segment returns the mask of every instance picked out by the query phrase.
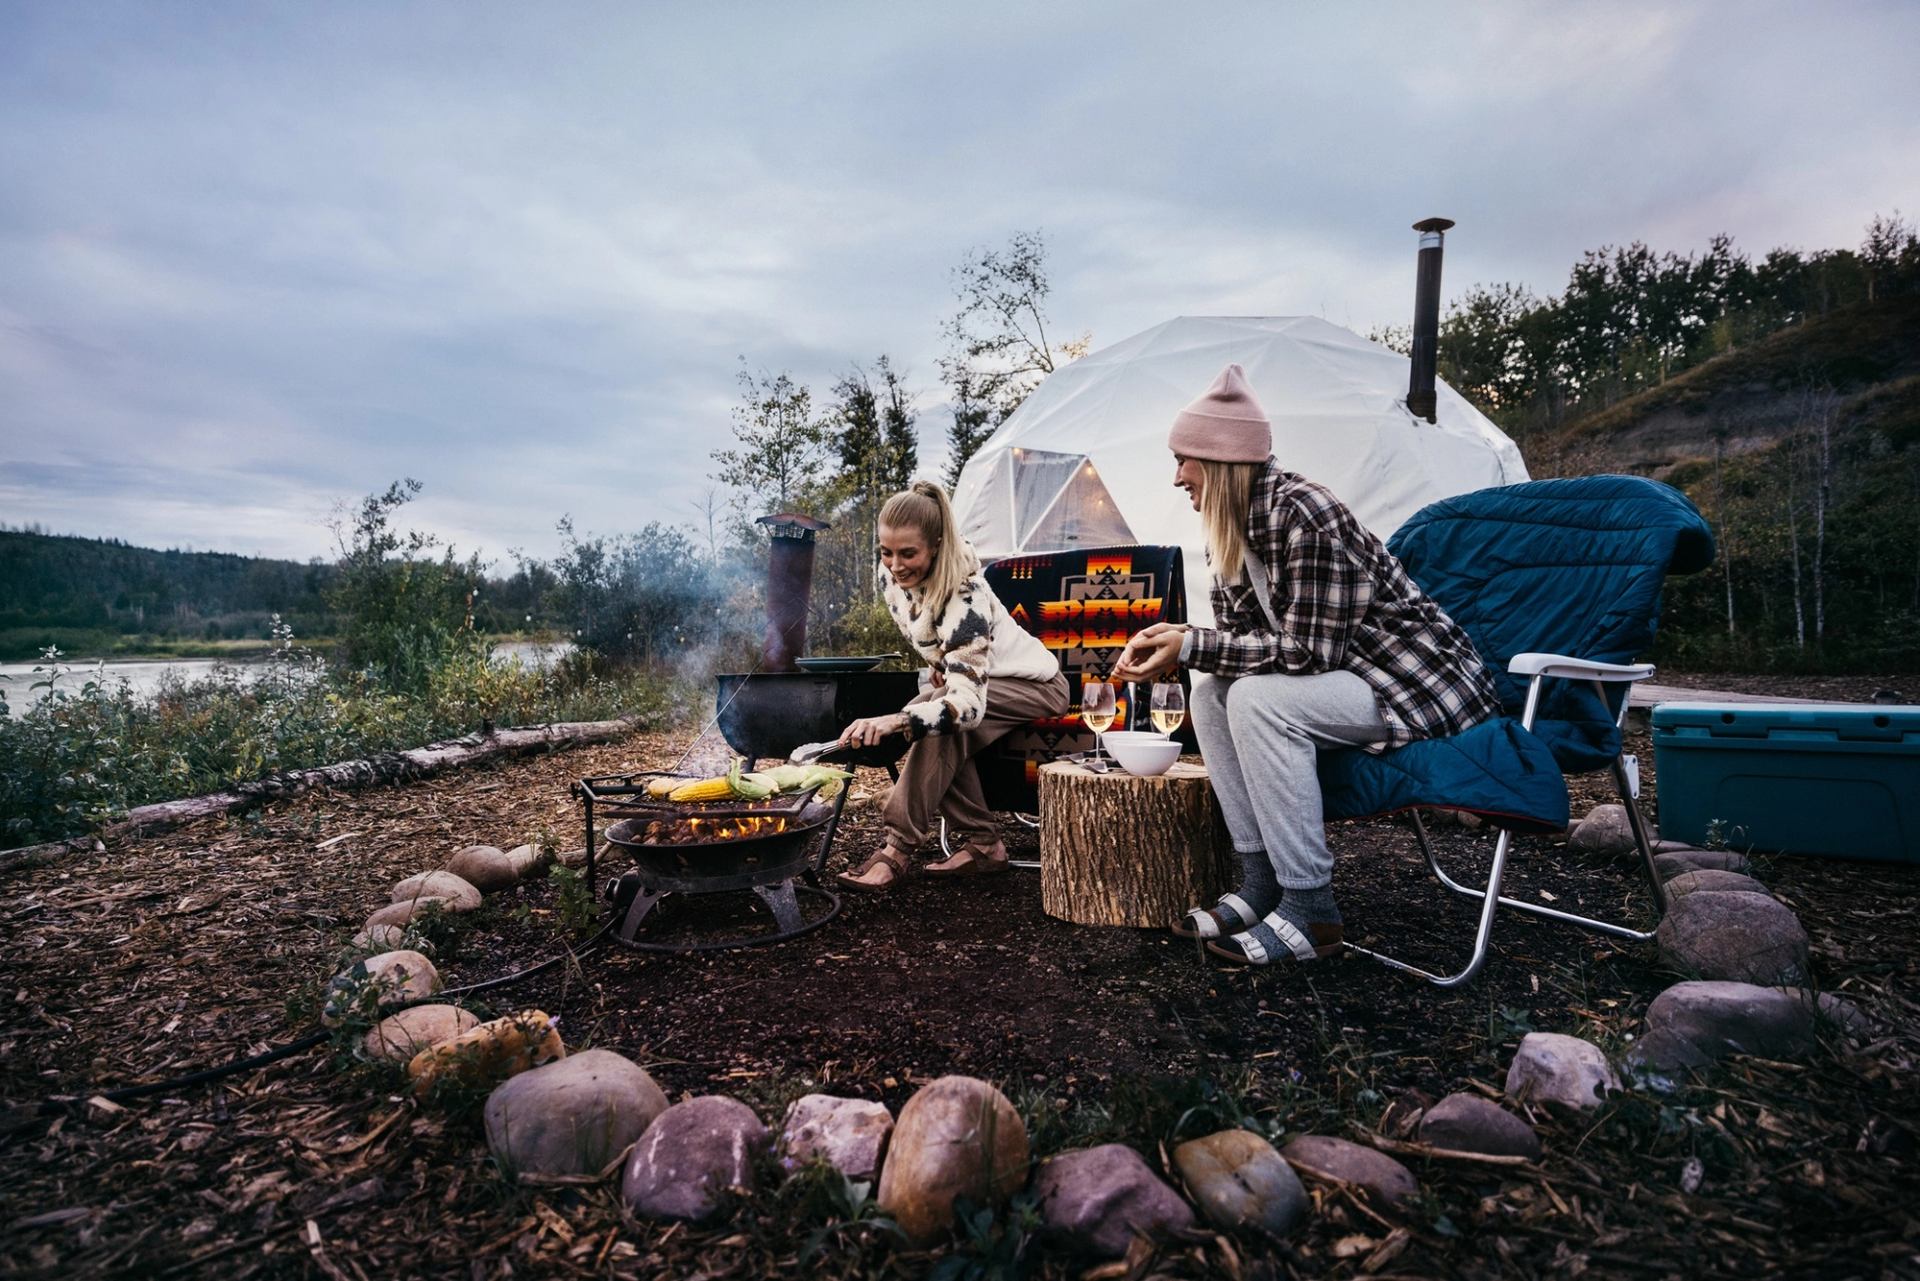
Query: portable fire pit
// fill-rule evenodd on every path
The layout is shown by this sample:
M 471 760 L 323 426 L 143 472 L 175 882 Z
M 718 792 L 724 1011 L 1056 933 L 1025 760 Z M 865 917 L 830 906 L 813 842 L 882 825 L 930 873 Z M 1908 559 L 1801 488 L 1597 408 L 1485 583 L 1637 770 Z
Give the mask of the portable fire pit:
M 584 778 L 574 788 L 585 809 L 589 884 L 593 884 L 597 820 L 611 819 L 606 840 L 631 863 L 609 887 L 615 910 L 621 917 L 614 937 L 638 950 L 676 952 L 722 950 L 784 941 L 825 923 L 839 913 L 840 896 L 818 885 L 846 799 L 846 788 L 830 803 L 815 798 L 814 789 L 760 801 L 672 802 L 647 798 L 644 786 L 657 772 Z M 776 927 L 773 932 L 686 943 L 655 943 L 638 937 L 643 924 L 658 905 L 673 894 L 700 895 L 750 889 L 769 909 Z M 825 902 L 827 911 L 808 922 L 799 907 L 802 894 Z

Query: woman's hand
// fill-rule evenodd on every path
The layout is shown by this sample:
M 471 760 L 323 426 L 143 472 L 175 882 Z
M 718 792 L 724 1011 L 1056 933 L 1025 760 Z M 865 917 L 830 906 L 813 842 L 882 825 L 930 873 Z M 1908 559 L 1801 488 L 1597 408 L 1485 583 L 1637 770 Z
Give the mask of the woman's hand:
M 1138 633 L 1128 642 L 1114 668 L 1113 677 L 1121 682 L 1149 681 L 1171 673 L 1177 668 L 1179 653 L 1187 627 L 1180 624 L 1156 623 Z
M 905 711 L 878 717 L 865 718 L 854 721 L 843 731 L 840 741 L 853 746 L 867 747 L 876 745 L 889 736 L 905 733 L 910 723 Z

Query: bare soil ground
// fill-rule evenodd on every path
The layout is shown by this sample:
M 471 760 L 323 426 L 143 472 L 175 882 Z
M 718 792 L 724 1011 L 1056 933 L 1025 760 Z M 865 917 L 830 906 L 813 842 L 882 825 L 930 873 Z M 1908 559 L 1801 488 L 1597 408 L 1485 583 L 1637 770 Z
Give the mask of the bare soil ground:
M 624 743 L 500 765 L 393 790 L 308 797 L 8 877 L 0 886 L 0 1100 L 0 1274 L 22 1276 L 915 1277 L 955 1249 L 991 1276 L 991 1242 L 906 1253 L 846 1216 L 817 1178 L 760 1194 L 718 1227 L 639 1223 L 621 1214 L 615 1186 L 516 1185 L 491 1164 L 472 1108 L 414 1105 L 391 1078 L 318 1049 L 261 1071 L 112 1109 L 83 1102 L 105 1089 L 168 1078 L 292 1039 L 309 1027 L 341 946 L 397 880 L 470 843 L 581 842 L 572 779 L 670 764 L 681 743 L 642 736 Z M 1035 873 L 953 883 L 918 879 L 886 897 L 854 898 L 823 928 L 772 948 L 682 956 L 606 947 L 477 1004 L 484 1014 L 536 1006 L 559 1016 L 570 1048 L 612 1047 L 646 1066 L 671 1094 L 732 1092 L 775 1124 L 786 1100 L 813 1088 L 902 1104 L 920 1082 L 954 1071 L 996 1080 L 1027 1115 L 1037 1155 L 1109 1139 L 1133 1143 L 1157 1166 L 1172 1142 L 1235 1123 L 1357 1137 L 1392 1129 L 1389 1109 L 1463 1088 L 1497 1096 L 1512 1049 L 1527 1029 L 1576 1032 L 1617 1050 L 1667 982 L 1649 950 L 1504 917 L 1484 976 L 1462 992 L 1442 993 L 1359 958 L 1260 972 L 1223 970 L 1163 933 L 1075 928 L 1042 915 Z M 1816 978 L 1889 1022 L 1867 1046 L 1833 1043 L 1806 1065 L 1739 1060 L 1674 1099 L 1625 1096 L 1585 1119 L 1538 1117 L 1548 1156 L 1536 1170 L 1410 1159 L 1424 1196 L 1404 1219 L 1385 1220 L 1346 1194 L 1323 1188 L 1313 1224 L 1287 1244 L 1204 1232 L 1137 1260 L 1129 1276 L 1920 1276 L 1914 982 L 1920 962 L 1920 873 L 1911 867 L 1783 858 L 1761 861 L 1760 876 L 1801 916 L 1814 940 Z M 1405 827 L 1381 820 L 1333 830 L 1349 936 L 1450 964 L 1471 940 L 1472 912 L 1432 883 Z M 548 957 L 575 937 L 553 881 L 505 892 L 443 944 L 448 984 L 478 981 Z M 1636 915 L 1645 903 L 1628 867 L 1575 859 L 1555 840 L 1522 839 L 1511 868 L 1517 893 L 1596 913 Z M 727 932 L 757 913 L 741 897 L 670 901 L 666 931 Z M 1781 694 L 1857 698 L 1887 686 L 1920 691 L 1920 679 L 1769 682 Z M 851 804 L 834 865 L 878 843 L 875 807 Z M 1438 839 L 1463 868 L 1482 868 L 1490 837 L 1448 826 Z M 1079 1277 L 1088 1261 L 1034 1248 L 1028 1276 Z M 51 1095 L 79 1100 L 59 1116 L 34 1106 Z M 1575 814 L 1604 796 L 1579 783 Z

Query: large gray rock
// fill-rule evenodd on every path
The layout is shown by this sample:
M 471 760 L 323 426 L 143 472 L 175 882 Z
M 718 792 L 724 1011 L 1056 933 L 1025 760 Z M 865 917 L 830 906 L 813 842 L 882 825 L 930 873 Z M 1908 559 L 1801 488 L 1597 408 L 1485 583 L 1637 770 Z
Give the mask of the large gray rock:
M 815 1160 L 822 1160 L 850 1178 L 871 1179 L 880 1171 L 883 1152 L 893 1129 L 893 1118 L 885 1106 L 877 1102 L 810 1093 L 792 1103 L 784 1120 L 779 1145 L 783 1165 L 790 1171 Z
M 462 879 L 484 894 L 512 887 L 520 879 L 513 863 L 506 852 L 490 845 L 471 845 L 456 852 L 449 861 L 446 871 Z
M 321 1021 L 331 1027 L 355 1017 L 367 1017 L 376 1014 L 380 1005 L 423 998 L 439 992 L 443 985 L 435 967 L 423 954 L 411 950 L 396 950 L 371 956 L 335 976 L 329 985 Z
M 1124 1257 L 1136 1235 L 1151 1238 L 1192 1226 L 1195 1215 L 1183 1199 L 1153 1172 L 1134 1149 L 1118 1143 L 1064 1153 L 1043 1164 L 1035 1178 L 1033 1192 L 1046 1227 L 1086 1253 L 1108 1258 Z
M 481 891 L 453 872 L 435 870 L 416 874 L 401 881 L 394 886 L 391 897 L 393 904 L 401 904 L 430 896 L 444 900 L 443 910 L 451 912 L 465 912 L 478 909 L 482 903 Z
M 1438 1148 L 1491 1155 L 1511 1155 L 1537 1161 L 1543 1152 L 1537 1134 L 1523 1119 L 1484 1098 L 1469 1093 L 1455 1093 L 1440 1100 L 1422 1114 L 1417 1131 L 1419 1141 Z
M 1573 829 L 1568 838 L 1568 847 L 1582 853 L 1605 855 L 1625 854 L 1636 849 L 1626 810 L 1621 803 L 1596 805 Z
M 417 898 L 391 904 L 377 910 L 368 917 L 362 932 L 371 940 L 375 938 L 375 932 L 383 927 L 398 927 L 404 931 L 414 918 L 436 908 L 445 911 L 453 911 L 450 901 L 438 896 L 424 895 Z
M 612 1051 L 592 1049 L 509 1078 L 489 1095 L 483 1112 L 489 1148 L 507 1171 L 552 1175 L 598 1174 L 669 1107 L 663 1091 L 642 1068 Z
M 954 1199 L 963 1195 L 979 1205 L 1001 1205 L 1026 1182 L 1029 1149 L 1024 1123 L 1009 1101 L 990 1084 L 970 1077 L 954 1075 L 938 1078 L 915 1093 L 901 1109 L 881 1175 L 877 1202 L 916 1244 L 930 1243 L 952 1228 Z
M 1178 1145 L 1173 1152 L 1173 1163 L 1190 1195 L 1208 1221 L 1225 1230 L 1255 1228 L 1280 1238 L 1293 1231 L 1307 1216 L 1310 1200 L 1296 1172 L 1264 1138 L 1242 1129 L 1229 1129 Z
M 1730 980 L 1769 985 L 1791 985 L 1804 982 L 1808 971 L 1808 938 L 1793 911 L 1764 894 L 1736 890 L 1685 895 L 1672 903 L 1657 929 L 1656 939 L 1662 960 L 1676 970 L 1704 979 Z
M 645 1130 L 627 1162 L 621 1194 L 635 1213 L 646 1217 L 697 1220 L 707 1219 L 723 1206 L 729 1190 L 752 1188 L 754 1155 L 768 1140 L 768 1132 L 748 1106 L 725 1096 L 705 1096 L 672 1105 L 659 1114 Z
M 363 1037 L 362 1050 L 368 1059 L 405 1065 L 422 1050 L 458 1036 L 479 1024 L 479 1016 L 455 1006 L 440 1003 L 409 1007 L 382 1020 Z
M 1724 981 L 1690 981 L 1673 985 L 1654 999 L 1647 1011 L 1645 1032 L 1628 1051 L 1625 1064 L 1631 1077 L 1662 1091 L 1675 1088 L 1689 1070 L 1702 1068 L 1736 1053 L 1791 1060 L 1802 1056 L 1814 1047 L 1815 1006 L 1795 996 L 1771 987 Z
M 1750 874 L 1752 867 L 1751 861 L 1743 854 L 1729 850 L 1710 850 L 1687 847 L 1679 847 L 1663 852 L 1656 852 L 1654 861 L 1656 871 L 1665 881 L 1690 871 L 1711 870 Z
M 1520 1103 L 1552 1103 L 1579 1110 L 1599 1108 L 1606 1092 L 1620 1089 L 1620 1079 L 1600 1048 L 1583 1039 L 1558 1033 L 1532 1032 L 1524 1036 L 1510 1064 L 1504 1088 L 1509 1100 Z
M 1701 869 L 1681 873 L 1665 880 L 1665 887 L 1670 897 L 1676 899 L 1692 893 L 1739 891 L 1765 894 L 1767 890 L 1762 883 L 1745 874 L 1717 869 Z
M 1312 1177 L 1339 1181 L 1362 1188 L 1374 1201 L 1389 1206 L 1398 1207 L 1418 1193 L 1418 1185 L 1413 1175 L 1400 1162 L 1373 1148 L 1329 1136 L 1303 1135 L 1292 1140 L 1281 1149 L 1281 1154 L 1290 1165 Z

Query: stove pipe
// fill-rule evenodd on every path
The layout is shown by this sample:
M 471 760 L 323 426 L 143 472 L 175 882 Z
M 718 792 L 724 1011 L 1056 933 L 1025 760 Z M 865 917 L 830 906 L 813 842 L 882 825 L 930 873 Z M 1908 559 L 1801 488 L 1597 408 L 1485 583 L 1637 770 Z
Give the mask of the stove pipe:
M 761 671 L 790 672 L 799 670 L 795 659 L 805 653 L 807 620 L 814 563 L 816 533 L 832 526 L 807 515 L 788 512 L 759 517 L 755 523 L 768 526 L 771 534 L 767 585 L 767 628 L 763 645 Z
M 1406 403 L 1410 413 L 1434 423 L 1437 415 L 1436 378 L 1439 298 L 1445 231 L 1456 224 L 1446 218 L 1430 218 L 1412 225 L 1420 233 L 1417 268 L 1416 300 L 1412 336 L 1410 385 Z

